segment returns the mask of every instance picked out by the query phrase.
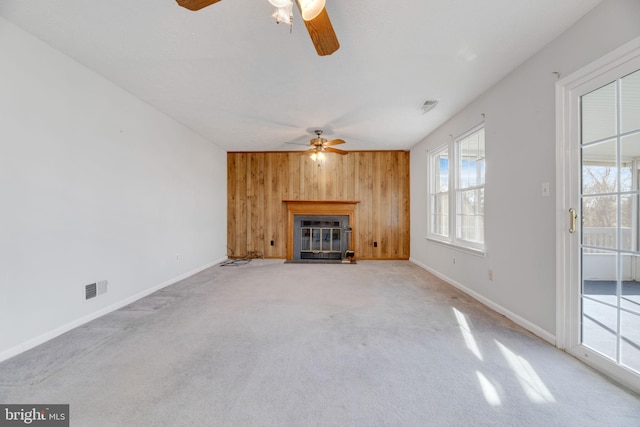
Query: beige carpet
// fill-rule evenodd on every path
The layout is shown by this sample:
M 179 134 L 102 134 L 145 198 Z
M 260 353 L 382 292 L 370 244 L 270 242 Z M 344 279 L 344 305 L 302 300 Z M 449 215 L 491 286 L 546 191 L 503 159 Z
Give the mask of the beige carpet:
M 357 265 L 285 264 L 281 261 L 255 260 L 246 265 L 212 268 L 70 332 L 39 347 L 0 364 L 0 403 L 70 403 L 71 426 L 377 426 L 381 425 L 434 426 L 508 425 L 519 426 L 640 426 L 640 399 L 570 357 L 530 334 L 409 262 L 360 261 Z

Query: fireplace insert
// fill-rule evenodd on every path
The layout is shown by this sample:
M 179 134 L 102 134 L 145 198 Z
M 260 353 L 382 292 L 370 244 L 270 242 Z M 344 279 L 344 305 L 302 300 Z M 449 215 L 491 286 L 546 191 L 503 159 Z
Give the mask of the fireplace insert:
M 307 260 L 341 260 L 345 258 L 345 254 L 349 247 L 349 234 L 351 228 L 348 223 L 350 217 L 346 216 L 304 215 L 294 215 L 294 221 L 295 225 L 294 230 L 294 259 Z

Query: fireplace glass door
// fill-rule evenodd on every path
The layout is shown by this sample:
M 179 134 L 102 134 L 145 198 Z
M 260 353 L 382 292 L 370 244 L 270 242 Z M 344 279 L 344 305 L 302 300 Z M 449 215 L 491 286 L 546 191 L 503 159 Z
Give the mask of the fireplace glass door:
M 342 229 L 340 221 L 301 220 L 300 241 L 300 255 L 302 259 L 341 259 L 341 239 Z

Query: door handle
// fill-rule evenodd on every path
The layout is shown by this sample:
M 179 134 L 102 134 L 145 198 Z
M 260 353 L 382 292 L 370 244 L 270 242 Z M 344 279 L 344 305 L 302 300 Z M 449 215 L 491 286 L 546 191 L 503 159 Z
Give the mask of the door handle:
M 570 207 L 569 212 L 570 217 L 569 220 L 569 233 L 574 233 L 576 230 L 576 226 L 577 214 L 575 209 Z

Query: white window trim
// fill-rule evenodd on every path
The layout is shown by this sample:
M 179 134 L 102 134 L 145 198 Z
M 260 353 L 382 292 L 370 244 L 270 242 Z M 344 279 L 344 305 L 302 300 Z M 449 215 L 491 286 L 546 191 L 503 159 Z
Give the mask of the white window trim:
M 432 241 L 469 252 L 477 255 L 486 256 L 486 242 L 480 243 L 466 240 L 458 238 L 456 229 L 458 220 L 457 216 L 458 196 L 459 141 L 485 128 L 485 123 L 482 122 L 466 131 L 445 144 L 440 145 L 432 150 L 428 150 L 428 198 L 427 202 L 428 214 L 427 234 L 426 239 Z M 434 162 L 437 155 L 445 150 L 448 151 L 449 160 L 448 175 L 449 215 L 449 225 L 448 236 L 444 236 L 440 234 L 433 233 L 433 207 L 434 183 L 433 174 L 435 170 Z M 484 184 L 477 186 L 465 187 L 465 191 L 477 188 L 486 188 L 486 179 Z

